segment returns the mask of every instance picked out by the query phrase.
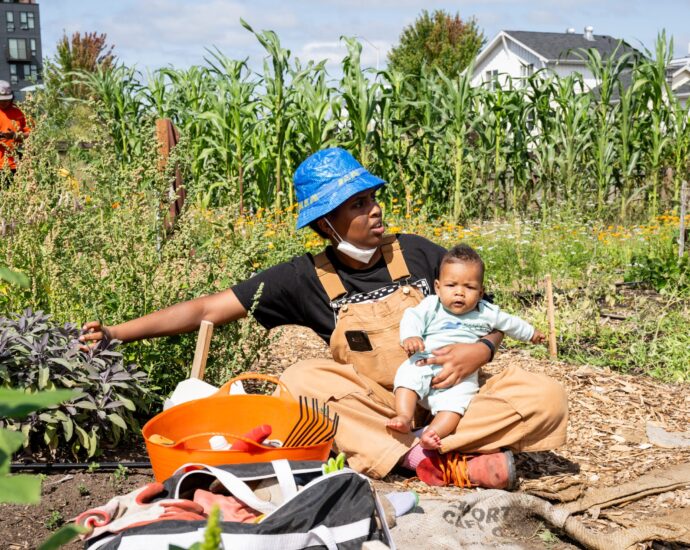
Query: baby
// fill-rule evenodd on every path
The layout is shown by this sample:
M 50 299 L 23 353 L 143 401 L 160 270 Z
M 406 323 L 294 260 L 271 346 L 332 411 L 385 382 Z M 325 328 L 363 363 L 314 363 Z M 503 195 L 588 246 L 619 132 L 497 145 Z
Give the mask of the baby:
M 405 433 L 409 432 L 418 398 L 422 407 L 431 411 L 435 418 L 422 434 L 420 444 L 425 449 L 437 449 L 441 447 L 441 439 L 455 430 L 470 401 L 479 389 L 477 371 L 454 386 L 446 389 L 431 389 L 431 381 L 443 368 L 439 365 L 416 366 L 416 361 L 431 356 L 430 351 L 455 342 L 472 343 L 496 329 L 512 337 L 525 342 L 542 343 L 546 337 L 525 321 L 505 313 L 496 306 L 482 299 L 483 289 L 484 264 L 477 252 L 467 245 L 459 245 L 452 248 L 442 259 L 439 271 L 439 277 L 435 282 L 435 295 L 427 296 L 418 306 L 405 310 L 400 326 L 401 345 L 411 357 L 398 368 L 394 383 L 396 415 L 386 423 L 390 429 Z

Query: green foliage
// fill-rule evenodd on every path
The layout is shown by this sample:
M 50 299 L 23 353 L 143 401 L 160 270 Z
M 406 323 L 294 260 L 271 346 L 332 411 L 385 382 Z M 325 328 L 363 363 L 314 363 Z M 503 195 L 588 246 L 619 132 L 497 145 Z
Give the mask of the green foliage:
M 21 314 L 10 318 L 0 317 L 0 379 L 3 385 L 17 387 L 29 392 L 67 388 L 74 388 L 80 393 L 67 404 L 39 413 L 30 415 L 24 420 L 2 419 L 0 423 L 33 438 L 35 445 L 47 446 L 53 454 L 61 442 L 69 444 L 74 455 L 84 452 L 91 458 L 103 443 L 115 444 L 128 432 L 138 432 L 138 424 L 133 413 L 143 409 L 147 393 L 145 386 L 146 376 L 133 365 L 124 365 L 120 354 L 113 350 L 114 343 L 82 352 L 76 340 L 80 332 L 72 325 L 55 326 L 47 315 L 27 309 Z M 29 406 L 40 402 L 40 393 L 33 404 L 28 398 Z
M 121 464 L 118 464 L 117 468 L 113 472 L 112 477 L 114 486 L 120 486 L 127 478 L 129 474 L 129 469 Z
M 56 530 L 56 529 L 64 524 L 64 518 L 59 510 L 52 510 L 50 514 L 46 520 L 44 524 L 46 528 L 52 531 Z
M 300 243 L 286 241 L 287 246 L 271 248 L 263 234 L 270 228 L 262 222 L 263 232 L 239 227 L 235 206 L 211 210 L 200 199 L 206 190 L 189 185 L 187 207 L 172 236 L 166 235 L 162 222 L 167 203 L 168 175 L 158 169 L 152 125 L 141 131 L 150 134 L 135 162 L 123 164 L 99 117 L 82 115 L 89 104 L 80 104 L 78 109 L 82 131 L 92 136 L 94 148 L 69 150 L 62 159 L 55 152 L 55 139 L 62 133 L 39 114 L 51 105 L 35 104 L 40 121 L 27 144 L 24 160 L 12 187 L 4 191 L 0 207 L 0 225 L 9 228 L 5 238 L 0 239 L 0 258 L 10 269 L 30 274 L 30 286 L 19 289 L 0 280 L 0 311 L 20 311 L 28 305 L 49 312 L 59 323 L 102 319 L 108 324 L 115 324 L 194 297 L 223 290 L 251 275 L 268 257 L 287 259 L 301 250 Z M 137 363 L 147 371 L 151 387 L 156 387 L 155 399 L 161 399 L 188 375 L 195 344 L 195 334 L 134 343 L 122 348 L 124 364 Z M 213 373 L 242 372 L 270 342 L 255 321 L 249 320 L 216 328 L 208 366 L 211 382 L 225 382 L 213 378 Z M 182 144 L 172 162 L 178 161 L 185 174 L 190 166 Z M 252 343 L 245 347 L 245 337 Z
M 220 508 L 216 505 L 211 510 L 204 535 L 204 540 L 198 550 L 215 550 L 221 547 L 221 533 L 222 533 L 220 525 Z
M 420 16 L 401 33 L 399 45 L 393 47 L 389 55 L 389 66 L 394 70 L 407 74 L 421 75 L 423 65 L 440 69 L 452 79 L 469 66 L 485 43 L 485 37 L 473 18 L 466 22 L 460 18 L 459 12 L 453 15 L 443 10 L 436 10 L 431 13 L 424 9 Z
M 153 150 L 153 117 L 171 117 L 183 136 L 173 161 L 180 161 L 190 199 L 200 209 L 224 207 L 249 216 L 260 208 L 272 208 L 278 213 L 295 205 L 291 174 L 309 153 L 333 145 L 345 146 L 371 170 L 390 181 L 382 196 L 405 198 L 408 215 L 413 213 L 412 201 L 422 198 L 426 212 L 462 220 L 510 215 L 549 218 L 553 204 L 563 204 L 573 211 L 624 222 L 678 207 L 680 183 L 688 174 L 690 138 L 687 110 L 667 88 L 664 67 L 672 50 L 663 33 L 658 38 L 654 55 L 624 54 L 603 58 L 594 50 L 580 52 L 597 82 L 589 93 L 579 72 L 562 78 L 546 70 L 514 81 L 501 77 L 486 86 L 469 86 L 474 76 L 470 62 L 483 39 L 475 24 L 440 11 L 420 17 L 421 30 L 408 29 L 411 37 L 429 44 L 428 49 L 412 42 L 410 53 L 420 57 L 428 50 L 450 60 L 450 38 L 471 37 L 464 60 L 399 68 L 395 63 L 378 73 L 360 64 L 361 43 L 344 36 L 348 51 L 341 64 L 343 77 L 339 82 L 329 81 L 324 62 L 303 64 L 282 46 L 276 33 L 256 30 L 243 23 L 268 53 L 261 73 L 250 72 L 245 60 L 232 60 L 217 50 L 211 51 L 204 65 L 182 70 L 167 68 L 148 74 L 146 83 L 136 70 L 118 65 L 74 74 L 80 85 L 88 89 L 90 98 L 74 113 L 79 119 L 91 109 L 97 142 L 112 142 L 122 175 Z M 47 125 L 66 117 L 64 102 L 51 102 Z M 160 199 L 168 191 L 159 175 L 147 174 Z M 460 75 L 454 65 L 467 67 Z M 76 124 L 63 120 L 65 126 L 72 129 Z
M 35 410 L 56 405 L 73 397 L 75 392 L 71 390 L 59 390 L 46 392 L 32 393 L 28 393 L 19 390 L 0 387 L 0 418 L 4 418 L 11 417 L 17 419 L 22 419 Z
M 412 201 L 422 196 L 426 210 L 463 220 L 507 214 L 548 218 L 552 204 L 563 203 L 573 210 L 622 221 L 678 206 L 680 183 L 687 173 L 690 138 L 687 110 L 667 88 L 662 66 L 671 51 L 663 33 L 658 38 L 655 57 L 627 54 L 603 58 L 593 50 L 580 52 L 597 82 L 593 92 L 587 92 L 579 72 L 564 78 L 542 70 L 525 79 L 496 79 L 489 85 L 472 87 L 473 67 L 460 74 L 448 67 L 427 63 L 423 68 L 398 70 L 394 64 L 377 74 L 360 64 L 361 43 L 344 36 L 348 51 L 342 62 L 342 80 L 329 82 L 323 62 L 303 64 L 282 46 L 275 32 L 255 31 L 245 23 L 268 53 L 262 74 L 250 72 L 244 60 L 232 60 L 216 50 L 210 53 L 205 65 L 184 70 L 168 68 L 149 74 L 147 84 L 135 70 L 120 66 L 79 74 L 79 82 L 90 89 L 93 100 L 87 104 L 96 111 L 115 147 L 122 171 L 139 155 L 151 151 L 153 116 L 170 116 L 181 131 L 182 140 L 175 160 L 182 160 L 188 191 L 201 209 L 222 206 L 247 214 L 269 206 L 277 211 L 293 206 L 292 173 L 310 152 L 336 144 L 348 148 L 372 171 L 388 179 L 385 197 L 405 197 L 409 214 Z M 445 19 L 453 29 L 473 29 L 474 22 L 460 25 L 453 16 L 435 14 L 421 18 L 431 24 Z M 412 46 L 417 55 L 425 49 Z M 662 177 L 667 167 L 672 177 Z
M 0 502 L 7 502 L 27 504 L 40 502 L 40 496 L 41 478 L 29 475 L 9 475 L 11 458 L 14 453 L 24 444 L 25 437 L 23 433 L 4 428 L 0 420 Z M 0 387 L 0 419 L 13 417 L 19 420 L 37 409 L 56 405 L 74 396 L 74 391 L 63 390 L 30 394 L 20 390 L 16 390 Z
M 29 286 L 29 280 L 24 274 L 9 269 L 5 267 L 0 267 L 0 279 L 17 286 L 25 288 Z
M 193 544 L 186 550 L 218 550 L 223 548 L 222 543 L 222 530 L 220 525 L 221 517 L 220 508 L 216 505 L 214 505 L 209 514 L 206 528 L 204 532 L 204 540 Z M 184 548 L 174 545 L 170 545 L 168 550 L 185 550 Z
M 69 524 L 63 526 L 42 543 L 39 545 L 37 550 L 57 550 L 74 539 L 81 534 L 87 532 L 86 528 L 73 524 Z
M 37 504 L 40 500 L 42 478 L 38 476 L 24 475 L 8 475 L 12 454 L 22 446 L 25 437 L 22 433 L 0 428 L 0 503 Z M 60 390 L 30 394 L 23 391 L 4 388 L 0 388 L 0 418 L 7 418 L 12 417 L 20 419 L 37 409 L 54 406 L 73 397 L 75 391 L 67 390 Z M 84 532 L 84 528 L 73 525 L 68 525 L 63 527 L 39 546 L 39 550 L 54 550 L 74 539 L 79 534 Z M 48 529 L 55 530 L 65 522 L 59 511 L 53 511 L 45 524 Z
M 627 281 L 642 281 L 649 284 L 658 291 L 686 292 L 690 295 L 690 257 L 687 253 L 680 259 L 677 254 L 676 244 L 673 240 L 662 244 L 663 245 L 633 256 L 630 267 L 625 276 Z

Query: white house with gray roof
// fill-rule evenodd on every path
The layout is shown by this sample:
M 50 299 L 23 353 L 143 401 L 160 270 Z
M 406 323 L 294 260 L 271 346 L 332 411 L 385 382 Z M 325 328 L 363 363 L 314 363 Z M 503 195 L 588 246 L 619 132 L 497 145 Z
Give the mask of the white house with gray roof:
M 686 56 L 674 59 L 669 64 L 666 73 L 667 79 L 672 90 L 684 107 L 690 99 L 690 44 Z
M 497 80 L 503 87 L 511 78 L 515 87 L 521 79 L 527 77 L 539 70 L 546 69 L 560 76 L 566 76 L 576 71 L 582 75 L 586 87 L 590 89 L 596 86 L 596 82 L 591 72 L 587 67 L 581 49 L 596 48 L 604 59 L 615 53 L 620 56 L 629 51 L 640 53 L 623 41 L 616 52 L 620 40 L 607 35 L 597 35 L 593 33 L 593 28 L 588 26 L 581 35 L 569 28 L 565 33 L 520 31 L 500 31 L 479 54 L 475 60 L 472 85 L 476 86 Z

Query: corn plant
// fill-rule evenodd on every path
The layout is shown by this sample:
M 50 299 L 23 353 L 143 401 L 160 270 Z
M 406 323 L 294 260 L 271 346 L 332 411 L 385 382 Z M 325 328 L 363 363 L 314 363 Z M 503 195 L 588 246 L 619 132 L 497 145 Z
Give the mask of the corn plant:
M 673 39 L 667 44 L 664 31 L 657 40 L 654 60 L 640 65 L 640 69 L 647 81 L 643 95 L 646 100 L 648 122 L 645 134 L 648 139 L 645 147 L 647 164 L 647 199 L 651 217 L 658 213 L 660 174 L 670 140 L 666 132 L 669 121 L 668 110 L 668 97 L 671 92 L 666 77 L 666 68 L 672 56 L 673 48 Z M 647 51 L 647 57 L 652 58 L 651 52 Z
M 311 62 L 304 70 L 296 59 L 296 66 L 293 72 L 294 76 L 292 83 L 295 93 L 294 118 L 294 127 L 296 138 L 300 140 L 299 150 L 307 154 L 311 154 L 321 149 L 336 145 L 336 136 L 339 119 L 339 104 L 335 96 L 336 90 L 328 83 L 325 62 L 315 64 Z
M 678 100 L 674 98 L 673 103 L 673 124 L 671 125 L 673 130 L 673 135 L 671 139 L 673 155 L 674 179 L 674 188 L 673 197 L 675 203 L 679 203 L 681 199 L 680 194 L 682 181 L 690 179 L 690 102 L 683 107 Z
M 391 187 L 392 193 L 399 197 L 398 189 L 404 189 L 406 214 L 410 214 L 412 197 L 426 197 L 428 190 L 422 182 L 422 189 L 415 185 L 415 179 L 424 179 L 414 177 L 413 167 L 415 160 L 409 155 L 414 147 L 413 136 L 410 130 L 416 126 L 411 119 L 412 115 L 412 103 L 410 93 L 410 88 L 407 84 L 408 77 L 395 71 L 383 71 L 379 74 L 383 82 L 379 108 L 376 112 L 376 125 L 377 131 L 375 145 L 377 173 L 384 179 L 395 184 Z M 384 196 L 385 187 L 380 196 Z
M 407 172 L 411 172 L 413 182 L 417 180 L 417 194 L 425 203 L 430 202 L 438 203 L 445 202 L 445 193 L 439 192 L 444 188 L 440 183 L 443 171 L 438 169 L 436 158 L 442 154 L 444 121 L 439 103 L 441 92 L 440 77 L 428 66 L 424 65 L 421 70 L 421 75 L 415 86 L 410 83 L 411 77 L 407 75 L 385 72 L 391 91 L 383 96 L 386 101 L 382 114 L 381 129 L 388 127 L 387 119 L 391 118 L 390 113 L 397 113 L 396 119 L 402 135 L 393 140 L 402 146 L 401 136 L 407 136 L 412 142 L 408 148 L 413 154 L 409 156 Z M 383 134 L 380 142 L 385 143 L 389 138 Z M 405 89 L 413 91 L 414 96 L 410 98 L 410 92 Z M 403 162 L 402 157 L 398 162 Z
M 377 81 L 370 82 L 366 75 L 371 72 L 362 69 L 360 60 L 362 47 L 358 41 L 352 38 L 342 37 L 346 44 L 348 52 L 342 63 L 343 67 L 343 77 L 340 82 L 343 105 L 347 113 L 346 125 L 350 133 L 349 139 L 345 142 L 349 148 L 357 152 L 361 162 L 366 165 L 373 159 L 370 157 L 374 142 L 376 131 L 375 114 L 379 106 L 381 86 Z
M 617 113 L 621 103 L 612 103 L 613 94 L 619 86 L 622 74 L 629 68 L 632 51 L 619 56 L 620 43 L 609 57 L 602 59 L 600 52 L 595 49 L 583 50 L 580 55 L 585 59 L 597 83 L 596 92 L 593 99 L 593 115 L 592 119 L 594 143 L 592 150 L 593 157 L 593 168 L 597 186 L 597 212 L 600 217 L 603 212 L 605 200 L 609 191 L 614 184 L 617 132 L 616 121 L 619 117 Z
M 539 204 L 543 217 L 547 216 L 552 200 L 556 195 L 558 188 L 557 184 L 556 124 L 551 102 L 555 92 L 555 83 L 553 77 L 544 71 L 539 71 L 528 78 L 524 87 L 526 105 L 525 122 L 527 129 L 530 133 L 529 142 L 529 161 L 531 193 L 529 199 L 533 199 L 539 194 L 541 198 Z
M 266 93 L 260 98 L 261 112 L 261 125 L 264 129 L 263 134 L 269 154 L 264 156 L 264 162 L 268 161 L 270 167 L 267 175 L 273 172 L 274 184 L 272 193 L 264 193 L 265 197 L 271 194 L 275 197 L 274 207 L 279 210 L 284 202 L 292 203 L 291 180 L 289 180 L 287 191 L 282 187 L 285 179 L 286 153 L 290 139 L 290 133 L 292 122 L 290 116 L 293 99 L 292 88 L 288 87 L 287 83 L 290 67 L 290 58 L 291 52 L 281 46 L 278 36 L 272 31 L 257 32 L 245 21 L 241 20 L 242 25 L 253 34 L 268 53 L 269 59 L 264 60 L 264 69 L 262 83 Z M 264 182 L 264 189 L 269 188 L 268 182 Z
M 408 216 L 412 195 L 439 214 L 451 214 L 456 220 L 515 213 L 550 215 L 554 203 L 603 218 L 643 215 L 642 202 L 650 215 L 677 204 L 679 187 L 688 165 L 687 119 L 670 92 L 665 73 L 672 47 L 660 33 L 654 52 L 620 54 L 622 46 L 606 59 L 595 50 L 580 51 L 596 81 L 595 90 L 587 90 L 578 72 L 563 78 L 545 69 L 515 83 L 508 79 L 475 88 L 470 86 L 472 67 L 455 79 L 425 68 L 416 76 L 375 71 L 361 65 L 361 44 L 353 38 L 343 38 L 348 50 L 341 64 L 343 76 L 339 81 L 330 80 L 323 61 L 303 64 L 283 47 L 274 31 L 257 31 L 243 22 L 267 52 L 262 72 L 250 72 L 245 60 L 232 60 L 216 49 L 205 60 L 205 65 L 182 70 L 167 68 L 150 73 L 145 86 L 136 71 L 121 66 L 81 76 L 91 93 L 122 162 L 133 162 L 146 152 L 153 117 L 171 117 L 182 133 L 183 158 L 189 159 L 187 190 L 201 208 L 233 206 L 238 214 L 268 207 L 277 210 L 293 203 L 292 175 L 298 163 L 316 150 L 333 145 L 347 148 L 366 166 L 390 182 L 382 197 L 386 202 L 405 195 Z M 672 167 L 674 178 L 661 179 Z
M 556 105 L 556 135 L 558 155 L 557 163 L 562 187 L 561 191 L 563 199 L 574 204 L 580 204 L 583 193 L 587 186 L 588 170 L 588 151 L 591 146 L 591 127 L 588 123 L 588 116 L 590 104 L 590 95 L 581 93 L 584 85 L 581 77 L 576 73 L 558 80 L 555 99 Z
M 133 69 L 120 65 L 113 67 L 99 65 L 94 72 L 78 72 L 76 82 L 86 87 L 105 110 L 102 114 L 118 153 L 123 162 L 131 162 L 134 158 L 142 153 L 144 141 L 141 133 L 145 132 L 146 116 L 141 93 L 142 89 L 137 72 Z
M 628 218 L 629 204 L 637 198 L 641 191 L 640 189 L 634 190 L 635 179 L 640 161 L 644 126 L 642 122 L 641 111 L 645 108 L 639 97 L 639 89 L 646 85 L 646 80 L 636 68 L 631 73 L 632 83 L 626 90 L 619 83 L 618 87 L 620 100 L 618 114 L 618 139 L 616 143 L 617 149 L 616 153 L 619 170 L 619 186 L 620 206 L 619 217 L 624 223 Z
M 441 109 L 444 117 L 446 137 L 451 153 L 451 164 L 454 177 L 453 194 L 452 205 L 453 203 L 452 215 L 455 220 L 459 220 L 468 214 L 466 207 L 469 198 L 474 189 L 465 189 L 465 173 L 467 166 L 465 158 L 468 145 L 468 138 L 472 125 L 470 116 L 473 111 L 472 104 L 474 98 L 478 97 L 476 90 L 470 86 L 472 67 L 471 65 L 466 72 L 455 78 L 450 78 L 439 72 L 441 82 L 440 97 Z
M 239 199 L 239 210 L 240 216 L 244 211 L 245 188 L 244 183 L 246 170 L 251 161 L 248 155 L 249 136 L 256 125 L 256 102 L 253 97 L 254 88 L 256 84 L 248 79 L 248 71 L 246 60 L 240 61 L 231 60 L 218 52 L 213 52 L 213 61 L 208 61 L 217 86 L 217 92 L 208 98 L 207 110 L 199 114 L 200 118 L 209 122 L 212 130 L 206 133 L 202 141 L 207 145 L 199 154 L 202 159 L 214 157 L 218 160 L 218 175 L 228 191 L 237 195 Z

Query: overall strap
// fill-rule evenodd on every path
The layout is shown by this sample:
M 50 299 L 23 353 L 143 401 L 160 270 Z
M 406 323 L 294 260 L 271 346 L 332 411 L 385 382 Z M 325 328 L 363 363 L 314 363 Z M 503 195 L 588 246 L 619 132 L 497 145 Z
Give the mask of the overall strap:
M 346 294 L 346 290 L 343 285 L 341 280 L 332 264 L 324 251 L 314 256 L 315 269 L 318 277 L 328 296 L 331 301 L 342 295 Z
M 318 277 L 330 300 L 334 300 L 347 292 L 343 285 L 341 280 L 332 264 L 324 251 L 314 256 L 315 269 Z M 396 281 L 410 276 L 400 245 L 395 235 L 385 235 L 382 241 L 381 250 L 392 280 Z
M 381 248 L 388 269 L 392 280 L 396 281 L 400 279 L 409 277 L 410 275 L 409 271 L 403 256 L 400 244 L 395 235 L 384 235 Z

